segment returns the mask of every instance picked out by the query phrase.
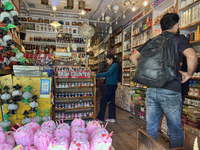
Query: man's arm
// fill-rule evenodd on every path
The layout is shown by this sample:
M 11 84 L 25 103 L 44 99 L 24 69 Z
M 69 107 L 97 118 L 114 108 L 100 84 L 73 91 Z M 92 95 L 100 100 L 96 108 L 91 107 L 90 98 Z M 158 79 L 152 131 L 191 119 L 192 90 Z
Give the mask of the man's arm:
M 132 63 L 133 63 L 136 68 L 137 66 L 138 60 L 140 56 L 140 53 L 137 51 L 136 51 L 133 53 L 132 54 L 129 59 L 130 59 Z
M 187 61 L 187 72 L 184 72 L 180 71 L 180 72 L 182 75 L 182 83 L 187 82 L 185 81 L 189 80 L 189 77 L 190 79 L 196 69 L 198 61 L 198 57 L 193 48 L 187 48 L 187 49 L 183 51 L 183 53 L 186 57 Z

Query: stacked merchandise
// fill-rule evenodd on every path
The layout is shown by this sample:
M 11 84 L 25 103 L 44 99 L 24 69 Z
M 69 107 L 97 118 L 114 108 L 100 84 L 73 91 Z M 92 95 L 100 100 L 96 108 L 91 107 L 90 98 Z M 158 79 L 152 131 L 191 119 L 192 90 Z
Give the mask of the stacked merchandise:
M 145 120 L 146 109 L 145 106 L 145 102 L 146 101 L 142 100 L 141 94 L 133 94 L 135 93 L 131 94 L 131 100 L 130 109 L 131 113 L 132 113 L 137 117 Z
M 122 86 L 121 83 L 118 83 L 118 87 L 116 91 L 115 98 L 115 104 L 119 107 L 125 110 L 130 111 L 130 107 L 131 101 L 130 99 L 132 92 L 130 88 L 131 87 Z
M 18 149 L 29 150 L 56 150 L 60 149 L 71 150 L 94 150 L 98 148 L 106 150 L 112 149 L 112 141 L 111 137 L 113 133 L 111 131 L 110 135 L 106 129 L 107 124 L 101 127 L 98 121 L 94 121 L 88 122 L 85 129 L 85 122 L 79 118 L 78 120 L 77 118 L 72 122 L 71 127 L 67 124 L 59 120 L 59 124 L 56 125 L 51 119 L 45 121 L 41 126 L 35 122 L 31 122 L 24 126 L 20 126 L 17 122 L 18 128 L 13 128 L 14 131 L 10 131 L 5 133 L 4 134 L 1 127 L 0 130 L 1 137 L 0 144 L 0 150 L 12 150 L 16 143 Z
M 162 134 L 168 138 L 169 138 L 170 135 L 169 130 L 167 126 L 167 121 L 165 116 L 163 114 L 161 125 L 161 130 Z

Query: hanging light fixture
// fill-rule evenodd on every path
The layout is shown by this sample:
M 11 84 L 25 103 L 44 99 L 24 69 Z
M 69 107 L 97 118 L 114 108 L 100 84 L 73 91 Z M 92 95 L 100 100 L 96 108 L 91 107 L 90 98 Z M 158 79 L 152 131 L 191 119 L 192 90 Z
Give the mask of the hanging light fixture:
M 109 34 L 112 34 L 112 23 L 110 23 Z
M 107 23 L 111 22 L 110 21 L 110 17 L 108 16 L 106 16 L 105 21 Z
M 131 4 L 130 0 L 124 0 L 124 5 L 127 6 Z
M 126 17 L 125 13 L 126 13 L 125 9 L 123 12 L 123 19 L 127 18 Z
M 97 22 L 100 22 L 100 18 L 99 19 L 98 17 Z
M 41 0 L 41 4 L 46 5 L 48 5 L 48 0 Z
M 143 3 L 144 6 L 147 6 L 148 4 L 147 0 L 145 0 Z
M 136 8 L 134 3 L 132 9 L 133 12 L 136 11 Z
M 102 13 L 102 20 L 104 20 L 104 17 L 105 13 L 103 11 Z
M 55 27 L 55 28 L 61 26 L 60 22 L 59 24 L 58 21 L 54 21 L 50 24 Z
M 114 19 L 116 20 L 116 26 L 118 23 L 118 18 Z
M 53 11 L 56 11 L 57 10 L 56 6 L 54 6 L 52 7 Z
M 113 7 L 113 11 L 114 13 L 118 13 L 119 7 L 120 6 L 116 5 L 114 6 Z
M 111 6 L 109 5 L 107 6 L 108 10 L 111 10 Z
M 78 9 L 80 9 L 84 10 L 85 8 L 85 1 L 81 0 L 79 0 L 78 5 Z
M 74 8 L 74 0 L 67 0 L 67 8 L 72 9 Z
M 82 15 L 85 15 L 86 12 L 83 10 L 81 12 Z

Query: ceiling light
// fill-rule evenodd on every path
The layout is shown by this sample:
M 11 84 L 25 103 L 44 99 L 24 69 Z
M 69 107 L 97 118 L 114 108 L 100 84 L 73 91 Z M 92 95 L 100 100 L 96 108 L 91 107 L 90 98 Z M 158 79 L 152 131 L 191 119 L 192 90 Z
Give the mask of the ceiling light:
M 56 6 L 54 6 L 52 7 L 53 11 L 56 11 L 57 7 L 56 9 Z
M 97 25 L 98 24 L 94 23 L 94 26 L 97 27 Z
M 143 3 L 144 6 L 147 6 L 148 3 L 147 0 L 145 0 Z
M 118 13 L 119 7 L 120 6 L 116 5 L 114 6 L 113 7 L 113 11 L 114 13 Z
M 134 5 L 132 8 L 133 13 L 135 10 L 136 12 L 136 7 Z
M 46 5 L 48 5 L 48 0 L 41 0 L 41 4 Z
M 55 27 L 55 28 L 61 26 L 60 22 L 59 24 L 58 21 L 54 21 L 50 24 Z
M 78 5 L 78 9 L 85 9 L 85 1 L 81 0 L 79 0 Z
M 82 15 L 85 15 L 86 12 L 83 10 L 81 12 Z
M 102 16 L 102 20 L 104 20 L 104 15 L 105 15 L 103 11 Z
M 106 16 L 105 21 L 107 23 L 111 22 L 110 21 L 110 17 L 108 16 Z
M 125 6 L 127 6 L 131 4 L 130 0 L 125 0 L 124 3 Z
M 72 9 L 74 8 L 74 0 L 67 0 L 67 8 Z
M 108 10 L 111 10 L 111 6 L 109 5 L 107 6 Z
M 123 11 L 123 18 L 124 20 L 126 16 L 125 15 L 126 11 Z

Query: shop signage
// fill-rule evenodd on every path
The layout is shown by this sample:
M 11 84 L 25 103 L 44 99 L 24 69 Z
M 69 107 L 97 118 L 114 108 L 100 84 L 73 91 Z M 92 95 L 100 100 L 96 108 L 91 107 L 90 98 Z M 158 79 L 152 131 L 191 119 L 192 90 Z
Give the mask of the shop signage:
M 54 73 L 58 73 L 58 71 L 68 71 L 66 72 L 72 71 L 76 71 L 74 72 L 79 71 L 85 71 L 86 70 L 85 67 L 77 66 L 55 66 L 53 67 Z
M 154 3 L 154 8 L 161 4 L 161 3 L 165 1 L 166 0 L 155 0 Z
M 72 34 L 64 33 L 58 33 L 58 37 L 64 37 L 71 38 L 72 36 Z
M 142 17 L 144 15 L 144 11 L 142 11 L 142 12 L 137 15 L 137 16 L 132 19 L 132 24 Z
M 123 28 L 124 29 L 125 29 L 131 25 L 132 21 L 131 19 L 130 21 L 125 24 Z
M 90 71 L 58 71 L 57 76 L 59 78 L 90 78 L 91 74 Z

